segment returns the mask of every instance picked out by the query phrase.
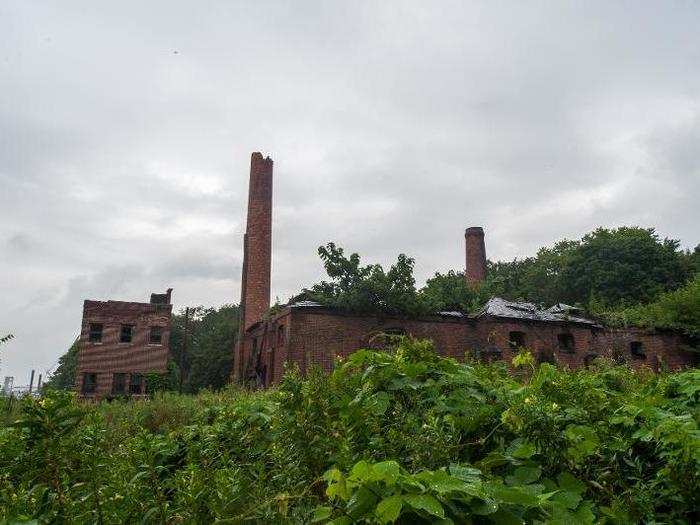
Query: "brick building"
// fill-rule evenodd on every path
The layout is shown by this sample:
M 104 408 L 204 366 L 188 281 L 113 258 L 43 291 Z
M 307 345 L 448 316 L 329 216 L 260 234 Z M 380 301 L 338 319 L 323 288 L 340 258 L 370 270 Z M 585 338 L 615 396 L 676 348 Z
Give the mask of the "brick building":
M 137 396 L 147 393 L 146 373 L 165 373 L 167 369 L 172 308 L 171 299 L 171 288 L 164 294 L 151 294 L 150 303 L 84 300 L 82 327 L 79 342 L 78 360 L 76 372 L 76 390 L 84 397 L 99 398 L 128 395 Z
M 285 363 L 296 363 L 303 372 L 316 363 L 329 371 L 336 356 L 345 356 L 360 348 L 383 347 L 383 334 L 402 334 L 431 339 L 441 354 L 461 359 L 467 354 L 483 359 L 510 359 L 518 347 L 528 347 L 540 361 L 556 362 L 573 368 L 584 366 L 597 355 L 627 361 L 636 366 L 679 368 L 696 364 L 695 354 L 684 349 L 684 338 L 678 333 L 642 330 L 637 328 L 613 329 L 586 318 L 574 308 L 560 304 L 548 309 L 540 309 L 529 303 L 516 303 L 493 297 L 476 316 L 456 312 L 441 312 L 423 319 L 351 314 L 326 308 L 316 303 L 304 301 L 289 305 L 274 315 L 266 317 L 270 304 L 272 160 L 254 152 L 251 159 L 247 222 L 244 249 L 241 296 L 242 323 L 234 352 L 234 379 L 243 379 L 267 386 L 281 380 Z M 480 283 L 486 277 L 486 255 L 483 228 L 472 227 L 465 230 L 465 279 L 472 285 Z

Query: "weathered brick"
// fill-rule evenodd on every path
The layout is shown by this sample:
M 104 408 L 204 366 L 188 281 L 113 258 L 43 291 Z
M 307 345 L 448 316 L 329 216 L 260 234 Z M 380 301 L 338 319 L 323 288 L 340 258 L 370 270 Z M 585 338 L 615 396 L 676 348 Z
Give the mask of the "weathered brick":
M 683 349 L 684 339 L 680 334 L 649 331 L 636 328 L 614 329 L 569 322 L 517 320 L 492 317 L 460 318 L 438 316 L 420 319 L 366 315 L 353 315 L 318 307 L 288 307 L 276 316 L 253 327 L 243 338 L 242 357 L 248 364 L 253 356 L 253 344 L 257 345 L 259 358 L 249 369 L 259 371 L 265 386 L 278 382 L 282 377 L 285 364 L 296 366 L 304 373 L 314 364 L 330 372 L 336 357 L 343 358 L 361 348 L 383 348 L 383 343 L 377 334 L 399 332 L 419 338 L 432 339 L 439 354 L 462 360 L 467 356 L 482 356 L 495 349 L 500 350 L 500 358 L 509 363 L 517 351 L 509 343 L 510 333 L 515 331 L 524 333 L 524 346 L 540 359 L 549 358 L 561 366 L 580 368 L 595 356 L 625 361 L 636 367 L 646 366 L 655 369 L 665 365 L 671 370 L 696 365 L 695 355 Z M 569 353 L 560 347 L 558 334 L 570 334 L 574 341 L 573 351 Z M 646 355 L 645 359 L 635 358 L 631 353 L 629 344 L 634 341 L 641 342 Z M 271 336 L 281 329 L 285 335 L 283 343 Z
M 88 397 L 102 398 L 111 395 L 115 373 L 126 373 L 126 392 L 129 392 L 130 373 L 146 374 L 151 372 L 160 373 L 166 372 L 169 353 L 172 305 L 134 302 L 84 300 L 82 327 L 79 342 L 78 362 L 76 372 L 76 391 L 82 394 L 84 373 L 96 373 L 97 387 L 94 394 L 87 394 Z M 90 323 L 103 324 L 102 341 L 98 343 L 89 342 Z M 133 337 L 130 343 L 120 343 L 120 333 L 122 324 L 133 325 Z M 150 327 L 161 327 L 161 344 L 149 344 Z

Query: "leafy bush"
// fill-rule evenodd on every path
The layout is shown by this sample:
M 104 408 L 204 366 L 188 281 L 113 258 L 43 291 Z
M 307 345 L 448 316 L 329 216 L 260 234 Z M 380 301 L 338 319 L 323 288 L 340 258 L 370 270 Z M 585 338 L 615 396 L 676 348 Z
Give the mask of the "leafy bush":
M 151 523 L 333 522 L 404 523 L 696 523 L 700 491 L 700 370 L 658 375 L 600 362 L 594 369 L 573 371 L 529 363 L 525 350 L 519 360 L 528 373 L 512 377 L 504 364 L 467 364 L 435 355 L 430 342 L 402 339 L 391 352 L 358 351 L 326 375 L 315 369 L 306 377 L 291 369 L 275 390 L 251 392 L 232 389 L 216 392 L 203 391 L 196 396 L 158 393 L 149 401 L 78 404 L 70 394 L 53 392 L 41 399 L 22 399 L 18 421 L 0 428 L 0 523 L 35 519 L 40 522 Z
M 661 295 L 652 303 L 616 310 L 603 311 L 599 313 L 609 324 L 621 326 L 633 325 L 651 328 L 663 328 L 680 330 L 692 337 L 700 337 L 700 275 L 696 275 L 694 279 L 684 286 L 676 290 Z

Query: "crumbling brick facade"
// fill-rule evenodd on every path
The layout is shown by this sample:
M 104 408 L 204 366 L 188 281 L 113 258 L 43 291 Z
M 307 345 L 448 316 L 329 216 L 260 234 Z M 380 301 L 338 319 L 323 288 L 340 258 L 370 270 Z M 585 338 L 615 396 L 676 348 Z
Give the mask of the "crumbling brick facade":
M 172 306 L 170 299 L 171 289 L 165 294 L 153 294 L 150 303 L 84 300 L 82 327 L 80 337 L 76 378 L 76 390 L 82 397 L 99 399 L 112 396 L 133 395 L 142 395 L 146 393 L 146 373 L 166 373 L 169 352 Z
M 683 350 L 684 340 L 680 334 L 652 332 L 639 329 L 612 329 L 585 324 L 503 319 L 487 316 L 476 317 L 435 316 L 419 319 L 365 315 L 352 315 L 316 306 L 302 307 L 286 307 L 282 312 L 268 320 L 256 324 L 247 332 L 242 345 L 243 359 L 250 363 L 261 386 L 268 386 L 281 380 L 285 364 L 296 366 L 304 373 L 315 364 L 330 372 L 336 357 L 342 358 L 361 348 L 385 348 L 385 339 L 382 334 L 405 335 L 432 340 L 439 354 L 463 360 L 467 357 L 509 362 L 520 349 L 513 342 L 513 333 L 522 334 L 522 346 L 530 350 L 539 361 L 546 361 L 573 368 L 585 367 L 596 357 L 604 357 L 640 367 L 679 369 L 697 364 L 693 354 Z M 641 356 L 632 353 L 633 343 L 641 343 Z

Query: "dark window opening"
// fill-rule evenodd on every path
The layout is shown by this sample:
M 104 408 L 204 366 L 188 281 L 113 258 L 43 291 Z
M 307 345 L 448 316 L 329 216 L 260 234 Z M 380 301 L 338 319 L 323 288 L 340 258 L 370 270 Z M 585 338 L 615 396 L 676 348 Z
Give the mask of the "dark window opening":
M 285 342 L 285 329 L 284 325 L 280 325 L 277 329 L 277 332 L 278 346 L 283 346 Z
M 565 353 L 575 353 L 575 341 L 573 335 L 569 333 L 561 333 L 557 335 L 559 350 Z
M 513 349 L 525 347 L 525 333 L 520 331 L 511 331 L 509 334 L 509 346 Z
M 639 359 L 646 359 L 646 354 L 642 342 L 638 341 L 634 341 L 630 343 L 630 352 L 633 357 Z
M 87 372 L 89 373 L 84 373 L 83 377 L 82 392 L 84 394 L 92 394 L 96 392 L 97 381 L 96 380 L 96 373 L 91 373 Z
M 149 344 L 161 344 L 162 340 L 162 327 L 158 326 L 151 326 L 149 334 Z
M 274 348 L 270 354 L 269 374 L 268 377 L 268 386 L 272 384 L 274 382 L 275 378 L 274 374 L 275 372 L 275 353 Z
M 477 360 L 483 361 L 489 363 L 503 359 L 502 358 L 502 353 L 500 349 L 494 345 L 488 345 L 484 350 L 478 349 L 474 351 L 474 355 Z
M 130 381 L 129 390 L 130 394 L 142 394 L 142 386 L 143 380 L 142 375 L 138 373 L 135 373 L 130 375 Z
M 129 324 L 122 324 L 120 332 L 120 343 L 130 343 L 132 342 L 134 326 Z
M 89 342 L 94 343 L 100 343 L 102 340 L 103 325 L 100 323 L 90 323 L 89 328 Z
M 593 363 L 599 356 L 597 353 L 588 353 L 584 358 L 584 363 L 585 367 L 590 367 Z
M 121 395 L 125 394 L 126 390 L 126 373 L 114 373 L 113 378 L 112 393 L 116 395 Z
M 554 355 L 551 350 L 541 350 L 537 356 L 537 362 L 541 364 L 543 363 L 556 364 L 556 360 Z

